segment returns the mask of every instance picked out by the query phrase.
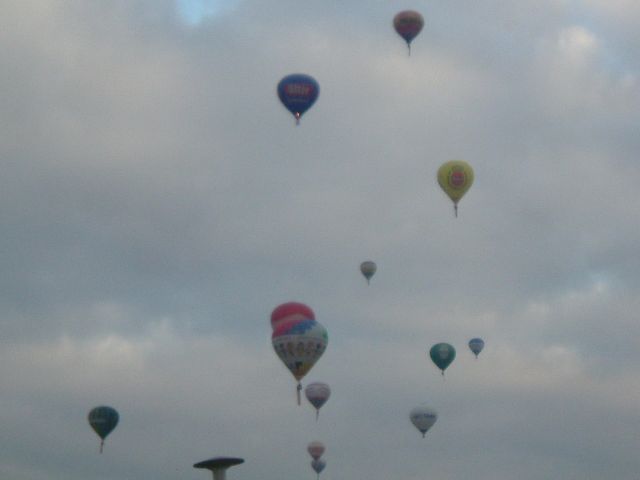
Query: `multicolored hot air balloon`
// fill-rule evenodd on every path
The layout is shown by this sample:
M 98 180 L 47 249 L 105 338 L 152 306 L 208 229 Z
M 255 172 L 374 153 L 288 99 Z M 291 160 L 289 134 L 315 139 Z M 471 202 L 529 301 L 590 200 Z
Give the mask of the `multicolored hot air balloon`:
M 452 363 L 455 358 L 456 354 L 455 348 L 451 345 L 446 343 L 438 343 L 433 346 L 430 350 L 430 356 L 432 360 L 435 364 L 441 371 L 444 377 L 444 370 Z
M 105 439 L 114 429 L 117 425 L 119 420 L 119 414 L 114 408 L 107 406 L 99 406 L 92 409 L 91 410 L 88 415 L 88 420 L 91 427 L 101 439 L 100 448 L 100 453 L 102 453 Z
M 410 10 L 402 11 L 395 15 L 393 22 L 393 25 L 397 33 L 406 41 L 410 56 L 411 50 L 411 42 L 420 32 L 423 28 L 424 22 L 422 15 L 418 12 Z
M 360 270 L 363 275 L 366 279 L 368 285 L 370 282 L 370 280 L 377 270 L 377 266 L 375 262 L 368 260 L 363 262 L 362 262 L 360 266 Z
M 437 420 L 438 416 L 436 411 L 431 408 L 424 405 L 422 405 L 412 409 L 410 413 L 410 419 L 413 424 L 422 434 L 423 438 L 424 438 L 427 431 L 434 425 Z
M 458 207 L 458 203 L 474 182 L 474 172 L 471 166 L 467 163 L 461 160 L 453 160 L 445 163 L 439 168 L 437 176 L 439 185 L 454 203 L 454 213 L 457 218 Z
M 277 87 L 277 92 L 280 99 L 283 104 L 294 116 L 296 120 L 296 125 L 298 125 L 301 117 L 314 103 L 318 97 L 319 93 L 319 85 L 313 77 L 303 74 L 292 74 L 283 78 L 279 83 Z
M 307 450 L 313 459 L 316 460 L 320 459 L 323 454 L 325 451 L 325 447 L 323 443 L 318 441 L 313 441 L 308 444 Z
M 315 320 L 315 314 L 308 306 L 295 302 L 277 306 L 271 314 L 271 321 L 273 330 L 272 337 L 272 343 L 276 353 L 298 382 L 297 389 L 297 401 L 300 406 L 300 392 L 302 388 L 300 381 L 309 371 L 324 352 L 328 343 L 327 331 L 320 323 Z
M 317 479 L 319 479 L 319 476 L 326 466 L 326 461 L 320 458 L 318 459 L 314 459 L 311 461 L 311 465 L 313 469 L 317 474 Z
M 331 395 L 331 391 L 329 385 L 325 383 L 319 382 L 315 382 L 308 385 L 305 389 L 305 395 L 308 401 L 313 405 L 316 410 L 316 420 L 318 420 L 319 413 L 319 409 L 324 405 Z
M 470 349 L 474 354 L 477 360 L 479 354 L 480 354 L 484 347 L 485 343 L 481 338 L 472 338 L 468 343 L 468 345 Z

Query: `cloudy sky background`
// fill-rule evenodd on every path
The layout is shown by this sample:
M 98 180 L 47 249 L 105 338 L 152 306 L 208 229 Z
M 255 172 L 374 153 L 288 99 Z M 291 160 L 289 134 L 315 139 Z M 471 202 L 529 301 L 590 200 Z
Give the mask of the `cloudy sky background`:
M 638 478 L 640 437 L 640 271 L 637 180 L 640 145 L 640 4 L 634 0 L 404 1 L 127 0 L 104 2 L 26 0 L 4 4 L 0 33 L 0 162 L 0 286 L 0 477 L 13 480 L 206 479 L 192 464 L 215 455 L 236 455 L 247 460 L 228 474 L 234 480 L 314 479 L 305 445 L 315 439 L 327 444 L 324 478 L 500 480 Z M 295 382 L 271 349 L 269 315 L 275 306 L 291 299 L 309 304 L 330 334 L 326 353 L 304 381 L 328 381 L 334 392 L 316 424 L 311 406 L 295 406 Z M 295 71 L 313 75 L 321 85 L 320 98 L 298 127 L 274 94 L 278 80 Z M 474 166 L 476 182 L 461 203 L 458 220 L 435 178 L 439 164 L 460 157 Z M 426 24 L 408 59 L 404 43 L 390 28 L 393 15 L 406 7 L 422 11 Z M 90 408 L 103 403 L 117 408 L 122 419 L 99 456 L 98 439 L 85 421 Z M 426 356 L 431 344 L 450 341 L 459 352 L 444 381 Z M 425 401 L 441 415 L 425 439 L 409 424 L 408 410 Z M 368 288 L 357 267 L 365 258 L 377 261 L 378 272 Z M 477 362 L 465 345 L 475 335 L 488 344 Z

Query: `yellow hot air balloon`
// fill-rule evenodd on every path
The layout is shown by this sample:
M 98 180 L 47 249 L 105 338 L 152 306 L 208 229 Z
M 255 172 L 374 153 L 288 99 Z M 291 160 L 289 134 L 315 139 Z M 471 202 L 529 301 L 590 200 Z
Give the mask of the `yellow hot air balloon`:
M 472 167 L 464 161 L 460 160 L 453 160 L 445 163 L 438 169 L 438 182 L 441 187 L 453 202 L 455 215 L 457 218 L 457 204 L 471 186 L 474 179 L 474 173 Z

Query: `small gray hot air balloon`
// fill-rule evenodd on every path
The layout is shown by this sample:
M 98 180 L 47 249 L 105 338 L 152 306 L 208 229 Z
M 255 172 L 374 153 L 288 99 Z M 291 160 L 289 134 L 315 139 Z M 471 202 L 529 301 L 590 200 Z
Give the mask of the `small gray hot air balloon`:
M 437 412 L 431 408 L 425 405 L 421 405 L 412 409 L 410 413 L 410 419 L 413 424 L 422 434 L 424 439 L 426 433 L 435 423 L 437 419 Z
M 363 275 L 366 279 L 368 285 L 370 282 L 370 280 L 375 273 L 376 273 L 377 267 L 376 263 L 370 260 L 369 260 L 362 262 L 360 266 L 360 270 Z

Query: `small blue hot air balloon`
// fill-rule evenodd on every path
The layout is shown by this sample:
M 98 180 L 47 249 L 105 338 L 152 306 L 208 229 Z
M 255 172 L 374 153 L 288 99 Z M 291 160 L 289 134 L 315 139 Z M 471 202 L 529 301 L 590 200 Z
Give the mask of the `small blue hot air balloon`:
M 474 338 L 469 341 L 468 345 L 470 349 L 475 355 L 476 359 L 478 356 L 481 352 L 485 346 L 485 342 L 480 338 Z
M 88 417 L 89 424 L 101 439 L 100 449 L 100 453 L 102 453 L 105 439 L 114 429 L 117 425 L 119 420 L 119 414 L 114 408 L 107 406 L 99 406 L 94 408 L 89 412 Z
M 314 103 L 318 97 L 319 93 L 319 85 L 313 77 L 305 74 L 292 74 L 283 78 L 279 83 L 277 87 L 278 96 L 283 104 L 294 116 L 296 120 L 296 125 L 298 125 L 301 117 Z
M 320 473 L 323 471 L 326 466 L 326 461 L 321 458 L 317 459 L 313 459 L 311 463 L 312 469 L 316 472 L 317 476 L 317 480 L 319 480 Z

